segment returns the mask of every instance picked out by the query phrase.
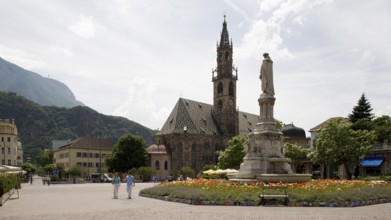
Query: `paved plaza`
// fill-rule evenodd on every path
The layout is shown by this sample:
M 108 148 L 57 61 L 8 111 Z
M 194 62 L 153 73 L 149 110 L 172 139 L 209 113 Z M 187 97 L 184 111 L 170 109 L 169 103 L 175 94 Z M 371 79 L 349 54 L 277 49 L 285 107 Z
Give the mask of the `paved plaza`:
M 23 183 L 22 188 L 19 192 L 20 197 L 18 200 L 16 193 L 0 209 L 0 219 L 8 219 L 45 220 L 54 219 L 58 220 L 67 219 L 153 219 L 242 219 L 297 219 L 301 220 L 326 219 L 349 219 L 353 220 L 360 219 L 391 219 L 391 204 L 382 204 L 363 207 L 349 208 L 307 207 L 276 207 L 212 206 L 198 206 L 164 201 L 141 197 L 138 196 L 139 191 L 145 188 L 154 186 L 154 183 L 138 183 L 133 190 L 133 199 L 127 199 L 126 189 L 126 185 L 122 184 L 120 188 L 119 199 L 113 200 L 113 189 L 111 184 L 95 184 L 91 183 L 81 184 L 53 184 L 49 186 L 43 185 L 41 180 L 37 177 L 32 185 Z

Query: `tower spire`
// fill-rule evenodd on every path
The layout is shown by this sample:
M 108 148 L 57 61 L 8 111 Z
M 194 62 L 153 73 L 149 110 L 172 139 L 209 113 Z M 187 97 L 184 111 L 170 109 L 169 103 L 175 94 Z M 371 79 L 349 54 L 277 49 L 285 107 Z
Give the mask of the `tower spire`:
M 223 28 L 221 33 L 220 46 L 221 47 L 228 47 L 230 46 L 229 35 L 227 28 L 226 15 L 224 15 Z

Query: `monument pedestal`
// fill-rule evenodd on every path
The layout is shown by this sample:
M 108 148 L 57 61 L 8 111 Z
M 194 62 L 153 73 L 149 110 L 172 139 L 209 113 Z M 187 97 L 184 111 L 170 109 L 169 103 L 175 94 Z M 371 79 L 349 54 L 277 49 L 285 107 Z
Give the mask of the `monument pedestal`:
M 273 108 L 275 100 L 274 96 L 263 93 L 259 99 L 259 103 L 261 111 L 260 117 L 260 121 L 256 126 L 255 130 L 249 134 L 249 138 L 245 145 L 247 153 L 243 160 L 238 173 L 230 174 L 227 176 L 231 181 L 240 182 L 305 182 L 310 180 L 312 175 L 310 174 L 293 174 L 290 165 L 291 159 L 285 158 L 282 152 L 283 146 L 283 142 L 282 133 L 277 130 L 275 120 L 273 117 Z

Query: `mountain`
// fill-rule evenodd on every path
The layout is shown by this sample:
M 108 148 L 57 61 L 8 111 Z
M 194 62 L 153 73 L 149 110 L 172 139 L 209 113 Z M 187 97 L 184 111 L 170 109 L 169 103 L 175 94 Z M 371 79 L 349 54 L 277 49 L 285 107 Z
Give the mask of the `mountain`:
M 52 140 L 68 140 L 83 136 L 90 136 L 110 138 L 115 144 L 119 138 L 126 134 L 138 135 L 143 138 L 147 146 L 151 144 L 153 136 L 155 131 L 122 117 L 103 115 L 88 107 L 84 106 L 79 106 L 71 108 L 48 106 L 42 106 L 14 93 L 8 92 L 0 92 L 0 119 L 14 119 L 18 130 L 18 134 L 24 150 L 24 159 L 31 157 L 33 161 L 40 150 L 50 147 Z
M 64 84 L 56 80 L 44 77 L 38 74 L 24 69 L 3 59 L 0 56 L 0 91 L 13 92 L 23 96 L 41 105 L 46 106 L 71 107 L 82 105 L 84 104 L 76 100 L 74 95 L 70 89 Z

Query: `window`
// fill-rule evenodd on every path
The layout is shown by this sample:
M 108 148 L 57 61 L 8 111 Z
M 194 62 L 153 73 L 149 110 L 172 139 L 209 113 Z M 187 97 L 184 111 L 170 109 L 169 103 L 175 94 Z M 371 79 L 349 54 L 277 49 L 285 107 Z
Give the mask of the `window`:
M 82 157 L 82 153 L 81 152 L 77 152 L 77 157 Z
M 230 82 L 229 85 L 229 96 L 232 96 L 233 98 L 234 94 L 234 86 L 232 82 Z
M 5 154 L 5 148 L 2 148 L 2 154 Z M 3 164 L 4 164 L 4 163 L 3 162 Z
M 222 106 L 223 104 L 222 100 L 219 100 L 218 103 L 218 110 L 221 111 L 222 110 Z
M 93 153 L 89 153 L 89 158 L 93 158 Z
M 96 163 L 95 166 L 97 168 L 99 168 L 99 163 Z
M 81 162 L 77 162 L 77 166 L 82 166 L 82 163 Z
M 167 159 L 164 163 L 164 170 L 168 170 L 168 162 Z
M 1 137 L 1 142 L 4 142 L 4 137 Z
M 11 138 L 9 137 L 7 137 L 7 142 L 11 142 Z
M 158 160 L 156 160 L 155 163 L 155 169 L 158 170 L 160 169 L 160 164 Z
M 99 158 L 99 153 L 95 153 L 95 158 Z
M 83 152 L 82 155 L 83 158 L 87 158 L 87 153 Z
M 93 163 L 91 162 L 89 162 L 88 165 L 88 167 L 93 167 Z
M 87 167 L 87 162 L 83 162 L 83 166 L 86 167 Z
M 12 149 L 8 148 L 8 154 L 11 154 L 11 150 Z
M 223 92 L 223 84 L 220 82 L 218 85 L 217 92 L 218 94 L 222 94 Z
M 9 158 L 8 162 L 8 165 L 11 165 L 11 160 Z

